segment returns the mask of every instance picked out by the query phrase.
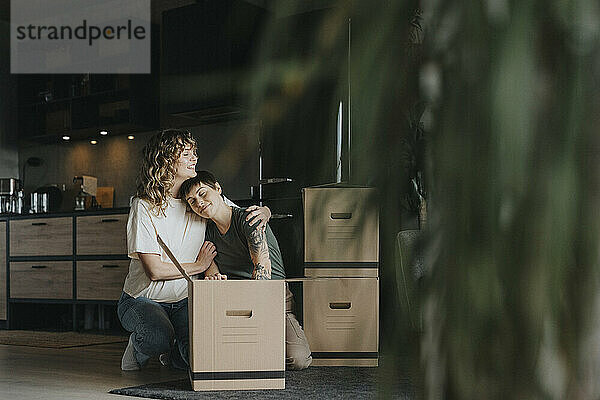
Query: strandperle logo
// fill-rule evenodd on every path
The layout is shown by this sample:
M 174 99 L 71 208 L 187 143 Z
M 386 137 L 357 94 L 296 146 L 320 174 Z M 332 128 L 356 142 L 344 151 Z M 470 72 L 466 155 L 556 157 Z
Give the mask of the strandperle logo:
M 138 25 L 134 26 L 131 20 L 128 20 L 126 25 L 112 26 L 108 25 L 101 27 L 93 25 L 88 25 L 88 21 L 84 19 L 81 25 L 76 27 L 66 26 L 37 26 L 31 24 L 27 26 L 16 26 L 17 40 L 39 40 L 43 39 L 54 40 L 72 40 L 73 38 L 83 40 L 87 40 L 89 46 L 91 46 L 95 40 L 102 39 L 111 40 L 115 39 L 119 40 L 123 38 L 129 40 L 135 39 L 141 40 L 146 38 L 146 27 Z
M 150 73 L 150 40 L 151 36 L 150 11 L 150 0 L 11 0 L 11 73 Z

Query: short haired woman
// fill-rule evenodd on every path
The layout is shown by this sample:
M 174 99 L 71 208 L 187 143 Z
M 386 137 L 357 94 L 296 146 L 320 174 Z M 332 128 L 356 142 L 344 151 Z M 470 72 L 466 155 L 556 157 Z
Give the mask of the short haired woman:
M 196 176 L 187 180 L 180 186 L 179 197 L 186 200 L 191 209 L 200 217 L 207 219 L 206 238 L 215 244 L 217 252 L 215 259 L 220 271 L 228 276 L 228 279 L 285 279 L 284 265 L 277 240 L 268 224 L 265 229 L 255 229 L 247 222 L 249 211 L 233 207 L 227 204 L 223 195 L 221 186 L 209 171 L 199 171 Z M 293 312 L 293 296 L 286 284 L 286 369 L 305 369 L 312 363 L 311 352 L 305 335 Z

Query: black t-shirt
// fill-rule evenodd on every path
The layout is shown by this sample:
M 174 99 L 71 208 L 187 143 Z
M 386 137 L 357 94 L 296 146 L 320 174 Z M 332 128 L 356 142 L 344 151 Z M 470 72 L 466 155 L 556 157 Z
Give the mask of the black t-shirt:
M 207 221 L 206 234 L 205 239 L 215 244 L 217 255 L 214 260 L 218 267 L 221 274 L 227 275 L 228 279 L 252 279 L 252 273 L 254 269 L 248 246 L 248 240 L 251 232 L 255 229 L 245 220 L 248 212 L 243 209 L 232 207 L 232 215 L 231 224 L 227 232 L 222 235 L 213 221 Z M 269 225 L 267 223 L 266 234 L 271 264 L 271 279 L 285 279 L 285 273 L 281 253 L 276 239 Z

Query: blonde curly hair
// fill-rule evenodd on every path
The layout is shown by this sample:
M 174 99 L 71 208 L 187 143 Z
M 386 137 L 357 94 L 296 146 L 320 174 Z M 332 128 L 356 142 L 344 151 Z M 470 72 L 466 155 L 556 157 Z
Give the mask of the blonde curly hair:
M 142 161 L 137 184 L 136 196 L 149 202 L 152 207 L 152 211 L 156 214 L 163 214 L 168 205 L 168 198 L 171 197 L 170 191 L 173 186 L 175 177 L 175 165 L 181 153 L 187 145 L 196 148 L 196 142 L 192 135 L 189 131 L 176 129 L 166 129 L 154 135 L 144 147 Z

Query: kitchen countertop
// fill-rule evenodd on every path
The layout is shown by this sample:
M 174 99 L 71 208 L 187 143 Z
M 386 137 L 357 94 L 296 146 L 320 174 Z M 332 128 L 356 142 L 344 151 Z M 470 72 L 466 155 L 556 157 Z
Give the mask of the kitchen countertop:
M 0 215 L 0 221 L 13 220 L 27 219 L 40 218 L 63 217 L 84 216 L 88 216 L 112 214 L 127 214 L 129 211 L 129 207 L 121 207 L 117 208 L 111 208 L 91 210 L 77 211 L 65 211 L 44 213 L 30 214 L 6 214 Z
M 0 214 L 0 221 L 15 220 L 23 219 L 42 218 L 62 217 L 85 216 L 89 216 L 111 214 L 125 214 L 129 213 L 129 207 L 116 207 L 114 208 L 101 208 L 96 210 L 74 211 L 64 211 L 43 213 L 31 214 Z M 256 200 L 250 199 L 237 199 L 232 201 L 241 207 L 247 207 L 256 203 Z

